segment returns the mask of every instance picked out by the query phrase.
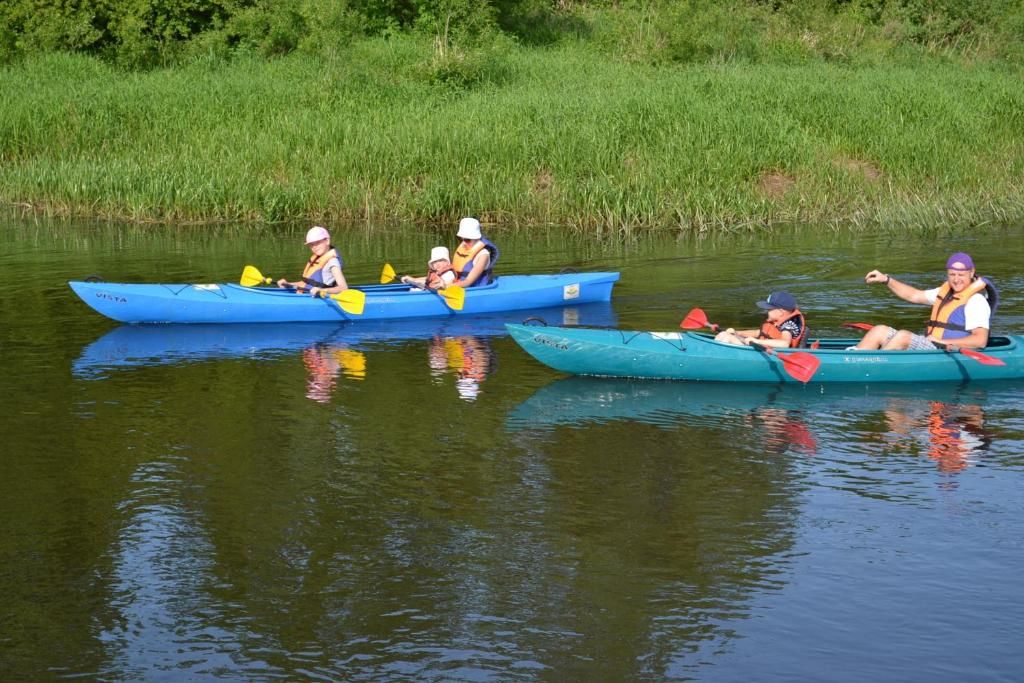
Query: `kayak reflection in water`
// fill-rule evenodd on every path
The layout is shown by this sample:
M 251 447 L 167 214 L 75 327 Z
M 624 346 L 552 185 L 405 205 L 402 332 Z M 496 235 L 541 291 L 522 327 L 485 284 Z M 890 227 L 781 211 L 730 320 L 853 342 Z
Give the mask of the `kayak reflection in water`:
M 469 336 L 446 337 L 436 336 L 429 341 L 428 358 L 432 376 L 436 384 L 440 383 L 446 373 L 450 372 L 456 376 L 456 388 L 461 399 L 468 401 L 475 401 L 481 390 L 480 385 L 493 370 L 493 354 L 489 344 L 484 338 Z
M 928 457 L 935 461 L 940 472 L 951 473 L 960 472 L 973 463 L 976 455 L 989 448 L 992 438 L 985 430 L 983 406 L 976 404 L 958 404 L 930 401 L 926 412 L 920 409 L 921 403 L 916 402 L 908 406 L 894 402 L 884 411 L 891 433 L 919 440 L 923 434 Z
M 366 358 L 362 352 L 344 347 L 317 344 L 303 350 L 302 359 L 308 373 L 306 397 L 320 403 L 329 403 L 339 376 L 343 373 L 346 378 L 363 381 L 366 375 Z

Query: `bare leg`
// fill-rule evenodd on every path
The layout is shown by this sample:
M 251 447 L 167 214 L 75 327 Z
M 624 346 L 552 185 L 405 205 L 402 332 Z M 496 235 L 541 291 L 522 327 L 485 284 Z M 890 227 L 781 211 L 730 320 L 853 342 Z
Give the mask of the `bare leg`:
M 877 325 L 868 331 L 856 346 L 857 349 L 872 350 L 881 349 L 886 340 L 893 328 L 885 325 Z
M 736 345 L 743 345 L 744 343 L 743 338 L 729 331 L 723 331 L 716 334 L 715 341 Z
M 911 338 L 913 333 L 907 330 L 898 330 L 890 341 L 883 346 L 883 350 L 905 350 L 909 348 Z

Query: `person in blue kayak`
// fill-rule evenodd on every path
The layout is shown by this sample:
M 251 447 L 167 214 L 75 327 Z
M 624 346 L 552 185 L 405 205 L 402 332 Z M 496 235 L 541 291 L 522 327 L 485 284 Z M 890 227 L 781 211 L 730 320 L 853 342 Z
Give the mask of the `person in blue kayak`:
M 739 331 L 729 328 L 717 334 L 715 340 L 721 342 L 738 345 L 749 345 L 755 340 L 759 345 L 780 348 L 795 348 L 804 346 L 807 333 L 806 321 L 803 313 L 799 310 L 795 297 L 784 290 L 770 293 L 766 300 L 757 302 L 757 306 L 766 312 L 767 318 L 760 328 L 756 329 Z
M 934 289 L 920 290 L 875 269 L 865 276 L 865 283 L 884 283 L 890 291 L 900 298 L 911 303 L 931 306 L 932 310 L 924 335 L 884 325 L 873 326 L 852 350 L 929 350 L 941 348 L 936 342 L 971 349 L 983 349 L 988 343 L 991 316 L 998 302 L 998 294 L 990 279 L 977 276 L 972 258 L 966 253 L 958 252 L 950 255 L 946 265 L 946 282 Z
M 301 293 L 307 289 L 312 296 L 339 293 L 349 288 L 343 273 L 343 263 L 340 255 L 331 242 L 329 233 L 323 226 L 314 226 L 307 232 L 305 242 L 313 253 L 304 268 L 301 279 L 293 282 L 283 278 L 276 281 L 279 288 L 293 288 Z
M 421 288 L 434 290 L 445 289 L 456 281 L 457 275 L 451 263 L 449 250 L 442 245 L 432 248 L 427 267 L 427 275 L 423 277 L 415 277 L 407 275 L 401 276 L 401 282 Z
M 492 242 L 482 235 L 480 224 L 476 218 L 466 217 L 460 220 L 457 236 L 462 240 L 456 250 L 452 264 L 458 276 L 455 284 L 462 287 L 469 287 L 490 284 L 493 280 L 493 269 L 499 257 L 499 250 Z

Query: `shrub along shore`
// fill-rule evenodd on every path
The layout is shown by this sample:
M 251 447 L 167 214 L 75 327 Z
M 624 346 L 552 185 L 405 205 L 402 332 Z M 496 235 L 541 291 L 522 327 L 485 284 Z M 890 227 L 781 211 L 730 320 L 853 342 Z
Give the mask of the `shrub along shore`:
M 617 59 L 573 43 L 531 48 L 507 41 L 453 58 L 441 43 L 416 35 L 361 39 L 333 54 L 292 53 L 270 60 L 258 56 L 202 59 L 152 71 L 126 71 L 90 55 L 61 53 L 28 56 L 0 67 L 0 184 L 0 202 L 52 215 L 74 215 L 146 222 L 291 221 L 449 222 L 466 213 L 503 225 L 561 224 L 602 235 L 648 229 L 727 230 L 792 221 L 920 227 L 1011 221 L 1024 219 L 1024 93 L 1021 67 L 1005 61 L 979 62 L 924 57 L 850 62 L 799 60 L 795 63 L 712 62 L 664 64 Z

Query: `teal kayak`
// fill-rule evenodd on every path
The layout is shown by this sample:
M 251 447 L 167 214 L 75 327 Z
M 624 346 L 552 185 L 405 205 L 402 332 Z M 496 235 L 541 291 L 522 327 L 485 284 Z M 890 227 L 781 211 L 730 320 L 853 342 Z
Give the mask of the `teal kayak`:
M 579 375 L 719 382 L 775 383 L 798 381 L 787 370 L 785 361 L 780 355 L 794 352 L 783 350 L 777 355 L 753 348 L 716 342 L 711 334 L 695 332 L 662 332 L 508 324 L 507 328 L 515 341 L 538 361 L 562 372 Z M 938 350 L 920 351 L 863 351 L 847 350 L 857 339 L 823 339 L 818 349 L 802 349 L 797 353 L 819 360 L 810 382 L 819 383 L 844 382 L 954 382 L 1024 378 L 1024 338 L 1015 335 L 993 337 L 983 352 L 983 360 L 964 354 Z
M 365 292 L 365 303 L 360 314 L 348 312 L 333 299 L 319 299 L 274 287 L 247 287 L 236 284 L 145 284 L 78 281 L 69 282 L 70 287 L 85 303 L 106 317 L 125 323 L 248 323 L 327 322 L 465 316 L 609 301 L 613 285 L 619 278 L 617 271 L 527 275 L 503 275 L 490 285 L 466 288 L 463 309 L 454 310 L 441 295 L 402 285 L 370 285 L 353 288 Z

